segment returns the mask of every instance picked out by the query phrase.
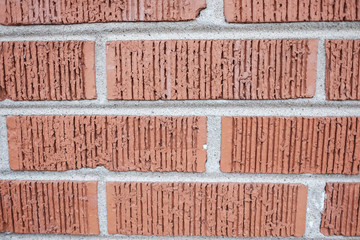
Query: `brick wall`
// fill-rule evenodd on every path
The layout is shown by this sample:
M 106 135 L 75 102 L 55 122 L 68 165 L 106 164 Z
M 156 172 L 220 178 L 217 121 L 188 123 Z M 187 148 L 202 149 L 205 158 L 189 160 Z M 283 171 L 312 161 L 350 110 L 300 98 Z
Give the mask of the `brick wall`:
M 56 1 L 0 0 L 0 239 L 134 239 L 163 238 L 202 239 L 209 237 L 235 237 L 248 239 L 262 237 L 290 237 L 310 239 L 360 237 L 360 176 L 360 22 L 360 5 L 356 0 L 318 1 L 195 0 Z

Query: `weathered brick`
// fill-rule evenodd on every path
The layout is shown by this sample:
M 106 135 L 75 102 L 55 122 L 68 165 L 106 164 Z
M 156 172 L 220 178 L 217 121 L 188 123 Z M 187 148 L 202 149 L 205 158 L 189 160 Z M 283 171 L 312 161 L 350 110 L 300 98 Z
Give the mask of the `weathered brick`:
M 84 0 L 79 0 L 75 1 L 69 0 L 45 0 L 41 1 L 25 0 L 14 0 L 8 1 L 2 0 L 0 3 L 0 24 L 9 25 L 49 24 L 70 24 L 83 23 L 106 22 L 152 21 L 182 21 L 196 19 L 202 9 L 206 8 L 206 0 L 198 0 L 194 1 L 184 0 L 142 0 L 138 1 L 126 0 L 111 0 L 107 1 L 99 0 L 94 0 L 90 1 Z
M 329 236 L 335 235 L 352 236 L 360 236 L 359 221 L 359 204 L 360 183 L 326 183 L 326 195 L 324 211 L 322 214 L 321 231 L 324 235 Z
M 80 234 L 82 235 L 99 234 L 98 212 L 97 205 L 97 182 L 45 181 L 0 181 L 0 232 L 27 233 L 43 233 L 66 234 Z
M 103 166 L 112 171 L 152 171 L 167 172 L 171 171 L 186 172 L 205 172 L 206 152 L 203 146 L 207 143 L 206 117 L 155 117 L 145 116 L 139 117 L 121 116 L 14 116 L 7 118 L 9 155 L 11 170 L 36 170 L 61 171 L 84 168 L 95 168 L 99 166 Z
M 109 182 L 107 188 L 108 230 L 110 234 L 140 235 L 203 236 L 257 237 L 262 236 L 302 236 L 305 230 L 307 195 L 308 187 L 300 184 L 220 183 L 153 183 L 127 182 L 123 183 Z
M 226 172 L 257 173 L 279 173 L 290 174 L 308 173 L 315 174 L 360 174 L 360 118 L 356 117 L 222 117 L 221 163 L 221 171 Z
M 327 40 L 326 43 L 326 94 L 328 100 L 360 100 L 360 63 L 359 65 L 360 57 L 360 40 Z
M 107 83 L 108 99 L 113 100 L 194 100 L 217 99 L 284 99 L 313 97 L 316 89 L 317 40 L 171 40 L 167 41 L 116 41 L 107 43 Z
M 224 11 L 227 22 L 244 23 L 282 22 L 305 22 L 316 21 L 314 22 L 323 21 L 360 21 L 360 2 L 353 0 L 320 0 L 322 1 L 314 0 L 272 0 L 274 1 L 266 0 L 224 0 Z
M 60 42 L 39 42 L 0 42 L 0 100 L 8 99 L 17 101 L 28 100 L 32 101 L 47 100 L 71 100 L 92 99 L 96 99 L 95 60 L 95 42 L 72 41 Z

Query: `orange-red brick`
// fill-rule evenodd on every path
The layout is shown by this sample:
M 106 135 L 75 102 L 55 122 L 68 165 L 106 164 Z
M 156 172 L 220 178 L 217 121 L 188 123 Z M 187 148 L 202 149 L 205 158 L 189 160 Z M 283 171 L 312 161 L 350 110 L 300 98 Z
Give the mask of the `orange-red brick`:
M 302 236 L 305 230 L 307 195 L 308 187 L 300 184 L 293 184 L 231 183 L 155 183 L 125 182 L 121 183 L 109 182 L 107 188 L 108 230 L 110 234 L 178 236 L 219 236 L 242 237 L 279 236 L 285 237 L 292 236 Z
M 323 21 L 360 21 L 360 2 L 353 0 L 299 0 L 224 0 L 224 11 L 227 22 L 244 23 L 282 22 L 305 22 L 316 21 L 314 22 Z
M 103 166 L 112 171 L 152 171 L 167 172 L 171 171 L 186 172 L 205 172 L 206 152 L 205 148 L 207 132 L 206 117 L 156 117 L 144 116 L 138 117 L 128 116 L 14 116 L 7 118 L 9 155 L 11 170 L 32 170 L 61 171 L 84 168 L 95 168 L 99 166 Z
M 84 0 L 44 0 L 40 1 L 24 0 L 13 0 L 9 1 L 3 0 L 0 3 L 0 24 L 9 25 L 49 24 L 70 24 L 83 23 L 106 22 L 152 21 L 182 21 L 194 19 L 198 16 L 200 11 L 206 7 L 206 0 L 197 0 L 193 1 L 183 0 L 150 0 L 152 1 L 112 0 L 107 1 L 99 0 L 94 0 L 90 1 Z
M 326 183 L 326 196 L 324 210 L 322 214 L 321 231 L 324 235 L 329 236 L 337 235 L 350 236 L 360 236 L 359 222 L 360 190 L 360 183 L 356 182 L 357 183 L 351 182 L 353 183 Z
M 44 42 L 40 41 L 34 42 L 20 42 L 0 42 L 0 100 L 8 99 L 19 101 L 62 100 L 71 100 L 96 99 L 95 58 L 95 42 L 74 41 L 56 42 Z
M 87 235 L 94 234 L 99 234 L 99 230 L 97 200 L 97 182 L 55 181 L 0 181 L 0 232 L 25 233 L 42 233 Z
M 328 100 L 360 100 L 360 40 L 329 40 L 325 42 L 326 46 L 326 96 Z
M 226 172 L 257 173 L 272 173 L 295 174 L 303 173 L 320 174 L 360 174 L 360 118 L 356 117 L 222 117 L 221 167 L 221 171 Z
M 220 99 L 282 99 L 309 98 L 314 96 L 316 85 L 317 48 L 318 40 L 292 40 L 284 39 L 282 40 L 177 40 L 155 41 L 116 41 L 107 43 L 107 83 L 108 99 L 113 100 L 197 100 Z

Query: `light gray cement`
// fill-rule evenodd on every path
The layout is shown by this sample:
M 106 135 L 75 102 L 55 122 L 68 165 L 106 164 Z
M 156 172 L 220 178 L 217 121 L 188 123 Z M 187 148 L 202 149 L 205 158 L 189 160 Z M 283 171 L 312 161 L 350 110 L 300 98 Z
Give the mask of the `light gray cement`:
M 294 23 L 272 24 L 229 24 L 225 22 L 223 14 L 223 4 L 221 0 L 207 0 L 208 6 L 196 21 L 173 23 L 169 22 L 149 23 L 109 23 L 47 26 L 0 26 L 0 41 L 47 40 L 85 40 L 96 41 L 96 78 L 98 99 L 93 101 L 31 102 L 17 102 L 6 100 L 0 103 L 0 179 L 41 180 L 89 180 L 98 181 L 99 217 L 101 236 L 76 236 L 31 234 L 0 234 L 0 239 L 91 239 L 151 239 L 155 240 L 166 239 L 216 239 L 205 237 L 171 237 L 111 236 L 107 233 L 106 194 L 106 181 L 140 181 L 163 182 L 175 181 L 196 182 L 256 182 L 301 183 L 309 186 L 306 233 L 303 239 L 357 239 L 340 237 L 325 238 L 319 230 L 325 195 L 324 190 L 326 182 L 360 182 L 360 176 L 326 175 L 235 174 L 223 174 L 219 170 L 221 125 L 221 116 L 360 116 L 360 101 L 325 101 L 325 50 L 324 43 L 326 39 L 360 39 L 360 22 L 328 23 Z M 262 38 L 284 39 L 315 38 L 319 39 L 317 90 L 314 98 L 308 99 L 265 101 L 160 101 L 156 102 L 136 101 L 106 101 L 106 62 L 105 45 L 107 41 L 116 40 L 208 39 L 264 39 Z M 60 115 L 68 114 L 109 115 L 200 115 L 208 117 L 208 159 L 206 165 L 207 173 L 170 173 L 110 172 L 104 168 L 90 169 L 62 172 L 14 172 L 9 169 L 6 124 L 6 115 L 49 115 L 51 114 Z

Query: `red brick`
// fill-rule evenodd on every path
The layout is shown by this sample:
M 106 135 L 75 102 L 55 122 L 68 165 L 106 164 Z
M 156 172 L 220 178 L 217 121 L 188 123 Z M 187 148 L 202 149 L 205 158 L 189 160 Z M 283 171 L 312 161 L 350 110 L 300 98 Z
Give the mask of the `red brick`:
M 360 40 L 327 40 L 326 43 L 326 94 L 328 100 L 360 100 L 360 63 L 359 65 L 360 57 Z
M 313 1 L 305 0 L 277 0 L 271 1 L 267 0 L 263 1 L 257 0 L 224 0 L 224 11 L 227 22 L 244 23 L 284 22 L 308 22 L 312 21 L 316 22 L 321 21 L 360 21 L 360 2 L 353 0 L 323 0 L 319 1 L 317 0 Z
M 46 0 L 42 1 L 22 0 L 16 0 L 8 1 L 2 0 L 0 3 L 0 24 L 9 25 L 47 24 L 70 24 L 83 23 L 106 22 L 153 21 L 182 21 L 196 19 L 202 9 L 206 8 L 206 0 L 198 0 L 194 1 L 182 0 L 153 0 L 149 1 L 113 0 L 109 1 L 97 0 L 88 1 L 84 0 L 70 1 L 72 0 Z
M 306 98 L 314 96 L 316 86 L 317 40 L 170 40 L 168 41 L 119 41 L 107 43 L 107 73 L 108 99 L 113 100 L 194 100 L 217 99 L 277 99 Z
M 26 100 L 34 101 L 45 100 L 71 100 L 92 99 L 96 99 L 95 60 L 95 42 L 67 41 L 65 42 L 0 42 L 0 100 L 8 99 L 17 101 Z
M 308 190 L 307 186 L 296 184 L 214 183 L 141 183 L 129 182 L 123 183 L 109 182 L 107 187 L 108 230 L 110 234 L 177 236 L 220 236 L 243 237 L 276 236 L 302 236 L 305 230 L 307 195 Z
M 95 168 L 99 166 L 103 166 L 112 171 L 150 171 L 167 172 L 171 171 L 186 172 L 205 172 L 206 152 L 203 146 L 207 143 L 206 117 L 154 117 L 144 116 L 140 117 L 100 116 L 14 116 L 7 118 L 10 168 L 14 170 L 34 170 L 61 171 L 84 168 Z
M 272 173 L 295 174 L 305 173 L 318 174 L 359 174 L 360 158 L 360 118 L 356 117 L 241 117 L 222 117 L 221 165 L 221 171 L 226 172 L 255 173 Z
M 326 183 L 326 195 L 324 211 L 322 214 L 321 231 L 324 235 L 329 236 L 337 235 L 350 236 L 360 236 L 359 221 L 359 203 L 360 183 Z
M 0 232 L 25 233 L 42 233 L 65 234 L 80 234 L 82 235 L 99 234 L 98 212 L 97 205 L 97 182 L 82 182 L 60 181 L 0 181 Z

